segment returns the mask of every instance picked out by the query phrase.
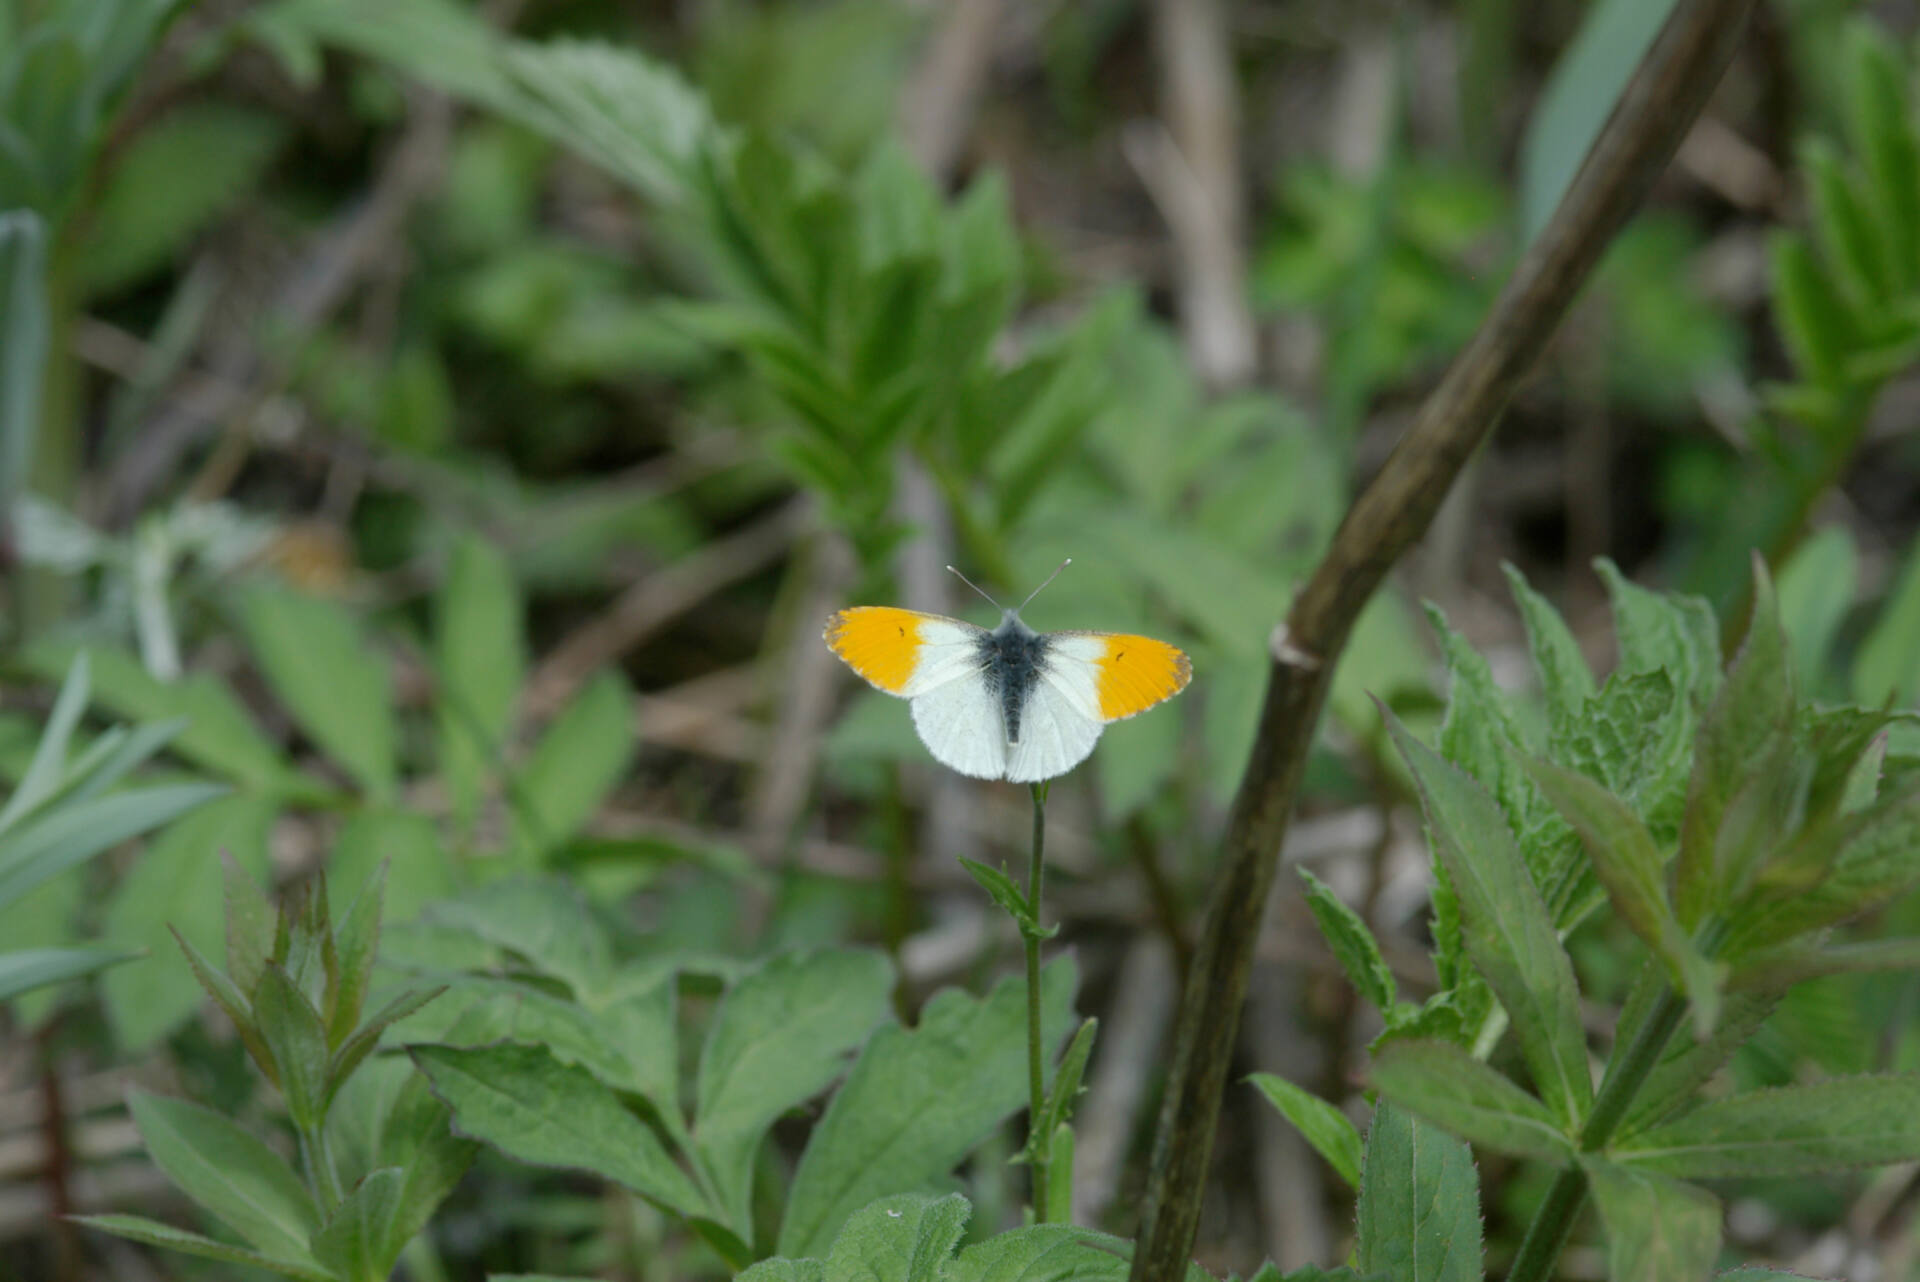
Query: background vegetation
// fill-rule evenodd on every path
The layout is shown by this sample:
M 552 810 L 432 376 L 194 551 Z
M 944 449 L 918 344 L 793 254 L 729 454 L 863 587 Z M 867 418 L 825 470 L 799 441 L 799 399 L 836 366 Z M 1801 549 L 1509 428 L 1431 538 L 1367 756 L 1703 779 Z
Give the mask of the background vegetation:
M 1286 604 L 1548 216 L 1672 4 L 1651 0 L 1422 3 L 436 0 L 0 0 L 0 778 L 0 1277 L 615 1278 L 1110 1276 L 1135 1232 L 1180 992 Z M 1334 678 L 1261 944 L 1203 1204 L 1200 1267 L 1435 1280 L 1525 1273 L 1529 1226 L 1590 1185 L 1599 1214 L 1567 1212 L 1559 1277 L 1690 1278 L 1744 1261 L 1872 1282 L 1912 1273 L 1920 1126 L 1916 904 L 1920 535 L 1920 116 L 1911 6 L 1767 0 L 1651 202 L 1624 230 L 1426 537 L 1363 613 Z M 818 640 L 833 608 L 885 602 L 986 619 L 941 566 L 1017 594 L 1075 558 L 1027 616 L 1038 627 L 1143 630 L 1189 650 L 1196 679 L 1169 709 L 1111 728 L 1090 763 L 1051 788 L 1045 984 L 1055 1223 L 1014 1233 L 1029 1202 L 1021 935 L 959 861 L 1018 864 L 1031 820 L 1023 790 L 940 773 L 897 704 L 854 683 Z M 1605 1127 L 1595 1120 L 1644 1029 L 1665 1031 Z

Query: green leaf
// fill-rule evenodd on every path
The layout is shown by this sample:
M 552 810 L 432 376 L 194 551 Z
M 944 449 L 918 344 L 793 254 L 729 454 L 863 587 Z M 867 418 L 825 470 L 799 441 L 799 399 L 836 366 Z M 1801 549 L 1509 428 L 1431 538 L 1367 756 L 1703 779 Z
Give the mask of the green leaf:
M 609 670 L 594 678 L 549 727 L 518 775 L 514 821 L 517 848 L 542 858 L 571 838 L 599 807 L 609 791 L 625 773 L 636 740 L 632 699 L 622 679 Z
M 277 1086 L 278 1070 L 252 1016 L 250 1000 L 229 976 L 211 964 L 191 943 L 174 931 L 174 938 L 200 987 L 222 1010 L 233 1024 L 246 1049 L 262 1073 Z
M 1899 790 L 1886 794 L 1862 811 L 1838 814 L 1803 831 L 1791 849 L 1762 872 L 1753 893 L 1735 909 L 1721 955 L 1735 962 L 1751 952 L 1770 948 L 1818 928 L 1839 922 L 1881 905 L 1920 881 L 1920 783 L 1910 780 Z
M 1827 664 L 1843 619 L 1854 603 L 1858 582 L 1857 553 L 1852 539 L 1843 526 L 1823 527 L 1804 541 L 1780 570 L 1776 589 L 1782 621 L 1794 654 L 1797 684 L 1802 690 L 1818 691 L 1827 674 Z
M 338 831 L 326 864 L 329 886 L 345 897 L 364 893 L 379 869 L 386 868 L 382 920 L 393 925 L 413 921 L 425 906 L 453 895 L 457 883 L 453 856 L 433 819 L 415 810 L 370 806 L 353 811 Z
M 90 647 L 88 652 L 96 701 L 124 716 L 141 721 L 183 719 L 187 726 L 170 745 L 179 755 L 219 775 L 254 790 L 316 792 L 312 782 L 284 765 L 280 751 L 265 737 L 226 684 L 208 673 L 194 674 L 172 682 L 162 682 L 150 675 L 135 657 L 118 650 Z M 59 675 L 75 653 L 70 647 L 43 645 L 31 648 L 25 656 L 29 667 L 43 675 Z
M 263 971 L 252 996 L 253 1015 L 260 1034 L 272 1054 L 289 1113 L 296 1126 L 307 1131 L 323 1121 L 328 1090 L 328 1069 L 330 1058 L 326 1030 L 319 1012 L 281 966 L 270 963 Z
M 1002 1121 L 1028 1102 L 1026 1076 L 1026 993 L 1023 979 L 1007 978 L 981 1000 L 955 990 L 941 991 L 926 1006 L 916 1030 L 886 1024 L 872 1036 L 811 1136 L 794 1177 L 777 1241 L 780 1254 L 794 1256 L 819 1256 L 852 1212 L 888 1191 L 914 1187 L 945 1175 Z M 1056 1045 L 1068 1022 L 1076 975 L 1071 958 L 1060 958 L 1043 970 L 1043 1028 L 1048 1046 Z
M 1098 1019 L 1088 1018 L 1082 1022 L 1064 1052 L 1046 1096 L 1038 1123 L 1029 1127 L 1028 1148 L 1014 1161 L 1031 1160 L 1031 1148 L 1041 1136 L 1046 1144 L 1051 1145 L 1064 1136 L 1068 1145 L 1072 1145 L 1072 1132 L 1068 1122 L 1081 1090 L 1081 1083 L 1098 1029 Z M 1064 1158 L 1049 1148 L 1047 1156 L 1055 1176 L 1062 1161 L 1071 1169 L 1071 1151 Z M 1054 1203 L 1063 1207 L 1069 1203 Z
M 941 1277 L 941 1282 L 1122 1282 L 1129 1275 L 1132 1243 L 1105 1234 L 1061 1224 L 1046 1224 L 1025 1227 L 1002 1233 L 967 1247 Z M 1208 1276 L 1196 1266 L 1189 1267 L 1187 1282 Z
M 440 770 L 446 779 L 455 815 L 471 823 L 480 798 L 482 783 L 502 756 L 526 666 L 523 603 L 507 559 L 487 541 L 469 535 L 455 547 L 436 606 L 434 652 L 439 684 L 436 701 Z
M 403 991 L 391 999 L 343 1042 L 327 1063 L 327 1099 L 331 1101 L 332 1096 L 361 1063 L 377 1047 L 381 1037 L 387 1029 L 420 1009 L 446 991 L 445 987 Z
M 1356 1255 L 1361 1273 L 1380 1273 L 1393 1282 L 1482 1282 L 1482 1269 L 1478 1183 L 1470 1148 L 1442 1130 L 1382 1100 L 1376 1107 L 1369 1133 L 1358 1202 Z
M 1891 288 L 1910 289 L 1920 271 L 1920 145 L 1911 126 L 1906 63 L 1884 32 L 1870 22 L 1854 20 L 1846 27 L 1847 72 L 1846 76 L 1848 137 L 1870 180 L 1868 188 L 1878 236 L 1885 241 Z
M 566 984 L 577 1000 L 588 1001 L 609 985 L 612 969 L 611 950 L 606 934 L 573 887 L 560 881 L 515 879 L 495 883 L 430 906 L 424 917 L 429 924 L 466 931 L 490 944 L 517 954 L 538 970 Z
M 233 856 L 231 848 L 223 846 L 221 851 L 222 885 L 227 964 L 234 983 L 242 993 L 251 993 L 272 953 L 280 921 L 280 915 L 254 875 Z M 250 854 L 257 843 L 249 842 L 241 847 Z M 262 811 L 257 813 L 270 823 L 272 818 Z M 261 870 L 272 876 L 268 866 Z
M 1871 706 L 1911 704 L 1920 693 L 1920 539 L 1907 547 L 1897 582 L 1860 647 L 1853 664 L 1852 694 L 1859 704 Z
M 1601 557 L 1594 564 L 1609 593 L 1620 656 L 1618 669 L 1628 673 L 1668 672 L 1677 688 L 1693 698 L 1710 698 L 1719 686 L 1721 657 L 1718 622 L 1710 603 L 1698 596 L 1650 591 L 1633 584 L 1609 558 Z
M 1358 1188 L 1360 1180 L 1362 1144 L 1358 1131 L 1342 1110 L 1288 1081 L 1273 1074 L 1255 1073 L 1248 1079 L 1300 1132 L 1350 1188 Z
M 1549 725 L 1558 733 L 1577 722 L 1584 704 L 1596 694 L 1595 679 L 1563 617 L 1530 586 L 1517 568 L 1503 564 L 1510 590 L 1522 614 L 1531 652 L 1546 701 Z
M 895 975 L 885 955 L 859 949 L 777 954 L 740 980 L 721 1001 L 700 1060 L 694 1132 L 698 1154 L 710 1173 L 729 1225 L 744 1238 L 752 1238 L 751 1194 L 754 1159 L 766 1130 L 785 1112 L 818 1094 L 844 1070 L 847 1057 L 887 1015 Z
M 1378 1049 L 1370 1074 L 1371 1082 L 1393 1103 L 1466 1139 L 1494 1150 L 1550 1159 L 1566 1158 L 1574 1152 L 1572 1141 L 1545 1106 L 1506 1077 L 1451 1042 L 1391 1039 Z
M 138 1216 L 111 1214 L 72 1217 L 74 1222 L 131 1240 L 225 1263 L 250 1266 L 307 1282 L 338 1282 L 334 1275 L 325 1271 L 315 1262 L 300 1264 L 267 1256 Z
M 1871 219 L 1832 144 L 1816 137 L 1801 148 L 1800 166 L 1806 177 L 1812 206 L 1811 224 L 1822 256 L 1853 307 L 1864 314 L 1881 301 L 1885 293 L 1890 265 L 1881 260 L 1883 248 Z
M 27 991 L 86 975 L 133 959 L 139 955 L 135 952 L 95 948 L 33 948 L 0 953 L 0 1002 L 5 1002 Z
M 338 1048 L 358 1025 L 369 987 L 377 952 L 388 863 L 383 862 L 358 893 L 335 934 L 338 963 L 338 982 L 329 986 L 330 1009 L 325 1011 L 328 1046 Z
M 99 295 L 121 290 L 174 263 L 189 239 L 254 187 L 288 132 L 285 122 L 275 114 L 215 101 L 190 101 L 172 109 L 134 133 L 119 151 L 86 227 L 85 241 L 77 256 L 80 282 L 87 295 Z
M 187 1101 L 130 1090 L 127 1103 L 150 1156 L 181 1191 L 270 1258 L 299 1265 L 313 1264 L 306 1244 L 318 1225 L 311 1197 L 290 1166 L 267 1146 L 218 1113 Z
M 0 215 L 0 512 L 10 522 L 31 466 L 34 442 L 39 432 L 41 389 L 44 380 L 49 329 L 46 272 L 46 225 L 38 214 L 29 209 L 15 207 Z M 0 175 L 0 204 L 21 205 L 20 193 L 7 193 L 5 178 Z
M 90 689 L 88 657 L 83 652 L 76 656 L 64 680 L 26 771 L 0 813 L 0 833 L 4 833 L 22 817 L 55 793 L 68 769 L 68 749 L 73 732 L 86 708 Z
M 1848 383 L 1845 365 L 1848 354 L 1860 346 L 1858 331 L 1831 278 L 1802 237 L 1792 232 L 1775 231 L 1768 244 L 1775 322 L 1802 379 L 1819 387 L 1844 389 Z
M 580 1068 L 562 1065 L 546 1048 L 505 1044 L 468 1049 L 421 1044 L 408 1048 L 438 1095 L 452 1110 L 459 1131 L 525 1163 L 599 1174 L 689 1219 L 713 1214 L 703 1197 L 649 1127 L 627 1110 L 614 1092 Z
M 1664 862 L 1651 834 L 1630 808 L 1588 777 L 1540 759 L 1528 764 L 1537 785 L 1581 835 L 1594 866 L 1622 919 L 1643 939 L 1667 967 L 1672 981 L 1686 992 L 1694 1008 L 1698 1035 L 1709 1035 L 1719 1015 L 1719 993 L 1711 967 L 1679 925 L 1666 898 Z
M 1609 1282 L 1696 1282 L 1708 1273 L 1718 1256 L 1720 1241 L 1720 1206 L 1707 1191 L 1661 1175 L 1620 1167 L 1594 1157 L 1582 1161 L 1607 1234 Z
M 1757 1091 L 1707 1103 L 1675 1120 L 1647 1130 L 1616 1149 L 1612 1156 L 1622 1163 L 1687 1179 L 1801 1174 L 1920 1159 L 1920 1075 L 1842 1077 L 1814 1084 Z
M 1362 918 L 1304 866 L 1297 869 L 1306 886 L 1307 904 L 1338 962 L 1361 996 L 1383 1013 L 1392 1009 L 1396 1000 L 1395 982 L 1371 932 Z
M 1672 8 L 1672 0 L 1600 0 L 1588 7 L 1577 35 L 1555 64 L 1526 128 L 1519 159 L 1521 223 L 1525 239 L 1530 241 L 1544 228 L 1632 75 Z
M 1709 1038 L 1697 1041 L 1691 1036 L 1677 1037 L 1669 1043 L 1661 1059 L 1634 1098 L 1618 1132 L 1617 1143 L 1697 1101 L 1699 1089 L 1758 1031 L 1780 1002 L 1778 995 L 1734 992 L 1725 1001 L 1720 1020 Z M 1630 1009 L 1621 1016 L 1618 1027 L 1631 1028 Z
M 1467 946 L 1475 964 L 1508 1012 L 1538 1088 L 1564 1131 L 1574 1132 L 1592 1105 L 1592 1089 L 1571 964 L 1506 822 L 1494 801 L 1477 782 L 1415 739 L 1396 718 L 1382 710 L 1388 727 L 1418 784 L 1436 852 L 1459 898 Z
M 239 795 L 218 800 L 182 818 L 152 842 L 115 888 L 105 907 L 103 935 L 114 946 L 147 950 L 150 958 L 142 965 L 117 969 L 104 977 L 102 993 L 109 1022 L 122 1052 L 132 1055 L 154 1044 L 194 1013 L 200 1003 L 199 989 L 187 964 L 173 944 L 170 928 L 204 954 L 217 948 L 225 930 L 222 852 L 231 853 L 244 877 L 261 878 L 269 868 L 267 840 L 277 812 L 273 802 L 257 796 Z M 230 953 L 229 968 L 237 977 L 242 969 Z
M 371 1171 L 353 1188 L 312 1240 L 313 1256 L 344 1282 L 388 1282 L 399 1254 L 407 1241 L 399 1216 L 405 1171 L 390 1167 Z
M 205 784 L 168 784 L 128 790 L 47 808 L 24 824 L 0 837 L 0 909 L 8 906 L 48 880 L 126 840 L 204 805 L 226 791 L 222 786 Z
M 1012 919 L 1023 936 L 1047 937 L 1053 932 L 1042 932 L 1035 909 L 1019 886 L 1003 868 L 995 868 L 963 856 L 960 861 L 970 875 Z
M 373 798 L 384 801 L 395 795 L 397 736 L 388 663 L 368 646 L 354 617 L 331 601 L 277 588 L 257 587 L 241 598 L 240 622 L 262 673 L 304 730 L 332 759 L 354 776 Z
M 972 1211 L 966 1199 L 956 1193 L 939 1198 L 906 1193 L 869 1204 L 851 1216 L 834 1241 L 825 1263 L 828 1282 L 941 1282 Z
M 1753 585 L 1754 601 L 1748 631 L 1720 693 L 1704 719 L 1698 736 L 1676 866 L 1676 914 L 1682 927 L 1691 931 L 1714 905 L 1723 884 L 1716 859 L 1717 841 L 1729 805 L 1749 775 L 1754 761 L 1764 759 L 1777 738 L 1791 733 L 1795 698 L 1777 604 L 1763 563 L 1755 560 Z

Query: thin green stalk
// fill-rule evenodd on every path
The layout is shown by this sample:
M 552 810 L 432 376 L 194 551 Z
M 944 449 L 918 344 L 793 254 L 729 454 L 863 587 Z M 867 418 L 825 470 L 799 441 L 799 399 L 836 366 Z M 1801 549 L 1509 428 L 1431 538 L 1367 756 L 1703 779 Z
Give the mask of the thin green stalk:
M 1035 1223 L 1048 1223 L 1048 1161 L 1051 1136 L 1038 1135 L 1033 1129 L 1044 1124 L 1045 1108 L 1041 1002 L 1040 938 L 1036 930 L 1024 931 L 1027 995 L 1030 1102 L 1028 1147 Z M 1044 813 L 1048 784 L 1045 780 L 1032 784 L 1033 824 L 1027 893 L 1035 924 L 1038 928 L 1044 877 Z
M 326 1135 L 326 1126 L 324 1120 L 312 1128 L 298 1127 L 302 1160 L 308 1172 L 310 1182 L 327 1215 L 331 1216 L 344 1199 L 344 1193 Z
M 1581 1135 L 1581 1153 L 1597 1153 L 1606 1146 L 1678 1028 L 1688 1006 L 1684 997 L 1667 985 L 1624 1050 L 1614 1056 Z M 1560 1171 L 1535 1215 L 1508 1274 L 1507 1282 L 1543 1282 L 1550 1276 L 1587 1192 L 1586 1172 L 1576 1163 Z

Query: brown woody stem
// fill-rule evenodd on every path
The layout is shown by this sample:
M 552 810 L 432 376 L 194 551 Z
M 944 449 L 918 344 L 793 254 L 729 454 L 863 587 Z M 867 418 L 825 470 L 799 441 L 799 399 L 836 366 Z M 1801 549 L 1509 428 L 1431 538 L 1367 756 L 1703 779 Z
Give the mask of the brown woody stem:
M 1333 670 L 1356 617 L 1399 557 L 1424 533 L 1452 483 L 1547 344 L 1607 245 L 1649 192 L 1734 54 L 1754 0 L 1680 0 L 1627 87 L 1549 223 L 1524 255 L 1478 331 L 1425 401 L 1411 429 L 1349 511 L 1326 555 L 1271 639 L 1271 670 L 1258 733 L 1231 811 L 1222 860 L 1182 1002 L 1172 1070 L 1158 1129 L 1130 1282 L 1180 1282 L 1192 1251 L 1221 1097 L 1257 940 L 1294 798 Z

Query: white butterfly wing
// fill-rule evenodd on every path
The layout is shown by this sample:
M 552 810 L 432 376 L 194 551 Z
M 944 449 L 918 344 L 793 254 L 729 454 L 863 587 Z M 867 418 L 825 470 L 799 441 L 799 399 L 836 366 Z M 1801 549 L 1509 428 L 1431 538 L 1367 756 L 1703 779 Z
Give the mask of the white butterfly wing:
M 933 757 L 940 763 L 966 776 L 996 780 L 1006 776 L 1008 756 L 1003 710 L 1000 699 L 992 693 L 976 669 L 971 679 L 959 679 L 965 673 L 957 673 L 911 696 L 911 713 L 917 734 Z
M 1089 756 L 1098 740 L 1104 723 L 1097 717 L 1098 699 L 1093 693 L 1091 664 L 1074 656 L 1048 653 L 1039 679 L 1028 693 L 1021 710 L 1021 741 L 1008 747 L 1007 779 L 1017 782 L 1037 782 L 1066 773 Z

